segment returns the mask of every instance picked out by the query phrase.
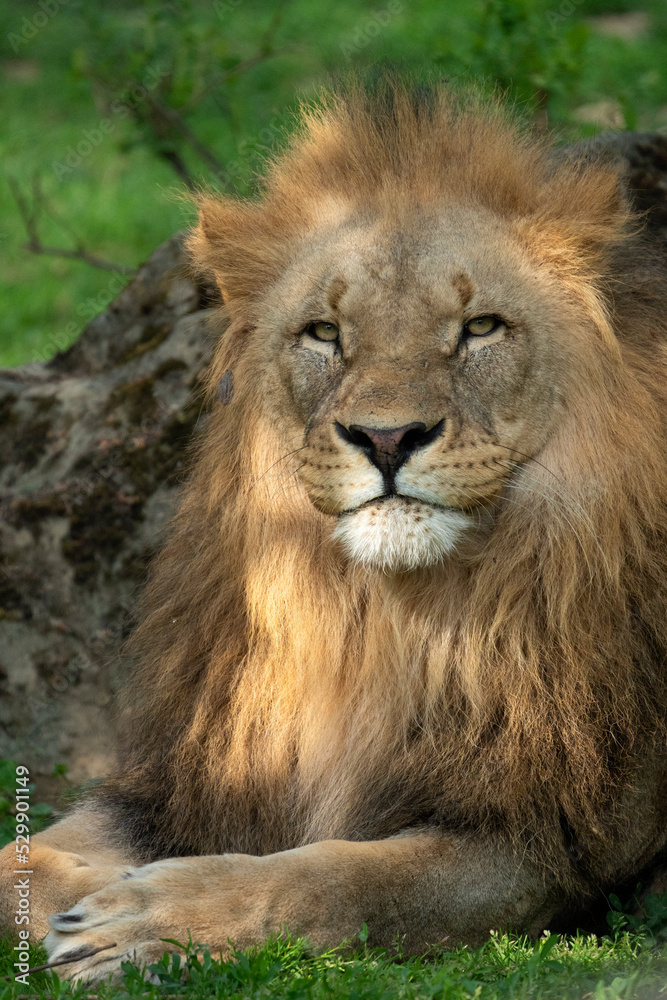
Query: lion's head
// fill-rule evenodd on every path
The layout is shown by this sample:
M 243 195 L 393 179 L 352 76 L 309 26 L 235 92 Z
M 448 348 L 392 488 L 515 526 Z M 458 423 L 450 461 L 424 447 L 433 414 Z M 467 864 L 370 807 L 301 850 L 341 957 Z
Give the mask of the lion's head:
M 460 109 L 443 93 L 419 110 L 394 90 L 390 103 L 366 104 L 360 95 L 309 114 L 307 131 L 270 170 L 262 203 L 202 198 L 200 227 L 190 242 L 196 259 L 216 275 L 235 323 L 228 339 L 243 338 L 253 358 L 254 383 L 282 455 L 267 447 L 264 454 L 279 465 L 255 472 L 274 481 L 292 471 L 315 509 L 326 516 L 331 538 L 351 561 L 392 572 L 413 570 L 479 551 L 519 484 L 535 477 L 533 463 L 572 416 L 574 400 L 590 391 L 590 366 L 617 361 L 594 271 L 609 244 L 619 239 L 628 217 L 614 170 L 581 171 L 580 163 L 554 170 L 544 149 L 524 138 L 498 114 Z
M 388 835 L 427 816 L 473 828 L 488 824 L 526 840 L 553 865 L 570 865 L 561 830 L 594 847 L 601 866 L 611 855 L 603 817 L 624 812 L 619 797 L 664 723 L 665 685 L 660 659 L 667 647 L 667 493 L 664 269 L 653 263 L 613 165 L 581 157 L 554 157 L 546 141 L 521 130 L 502 109 L 453 100 L 444 87 L 429 98 L 394 87 L 377 97 L 333 97 L 305 115 L 303 128 L 268 169 L 261 198 L 246 201 L 202 195 L 199 225 L 188 241 L 195 258 L 220 284 L 229 318 L 210 373 L 211 413 L 173 533 L 154 570 L 135 642 L 142 656 L 117 794 L 139 817 L 146 851 L 275 850 L 319 837 Z
M 298 457 L 297 475 L 314 506 L 330 518 L 333 534 L 351 560 L 391 571 L 411 570 L 440 561 L 487 534 L 493 522 L 493 507 L 519 464 L 539 454 L 548 438 L 567 389 L 566 363 L 576 364 L 566 333 L 553 318 L 562 313 L 558 299 L 519 241 L 484 206 L 416 206 L 409 203 L 362 213 L 351 203 L 336 220 L 300 241 L 272 293 L 274 303 L 270 325 L 264 330 L 283 390 L 284 442 Z

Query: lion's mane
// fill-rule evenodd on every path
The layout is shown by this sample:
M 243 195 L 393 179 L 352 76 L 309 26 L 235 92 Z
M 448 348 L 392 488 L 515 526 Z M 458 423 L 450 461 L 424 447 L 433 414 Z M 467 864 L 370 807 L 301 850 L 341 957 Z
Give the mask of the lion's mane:
M 131 686 L 122 760 L 102 794 L 125 807 L 128 827 L 146 857 L 229 851 L 268 853 L 325 837 L 378 838 L 423 821 L 511 837 L 563 877 L 575 856 L 603 877 L 615 845 L 633 821 L 633 797 L 654 780 L 655 755 L 664 751 L 667 578 L 667 482 L 664 277 L 623 197 L 614 166 L 562 158 L 554 163 L 547 145 L 511 122 L 503 111 L 460 104 L 444 95 L 416 99 L 398 88 L 382 98 L 334 97 L 311 113 L 288 149 L 268 169 L 263 198 L 249 203 L 202 198 L 202 221 L 190 240 L 195 258 L 221 280 L 231 318 L 210 373 L 211 412 L 170 538 L 155 566 L 134 643 L 142 662 Z M 572 337 L 587 336 L 587 364 L 544 456 L 532 465 L 531 485 L 499 509 L 495 531 L 477 559 L 392 577 L 346 565 L 330 542 L 331 525 L 310 503 L 284 460 L 269 386 L 279 375 L 254 332 L 264 293 L 289 253 L 289 246 L 340 197 L 352 198 L 360 211 L 383 198 L 448 199 L 482 204 L 524 231 L 524 242 L 554 280 L 568 289 L 587 326 L 573 326 Z M 220 377 L 233 369 L 234 403 L 226 407 L 214 400 Z

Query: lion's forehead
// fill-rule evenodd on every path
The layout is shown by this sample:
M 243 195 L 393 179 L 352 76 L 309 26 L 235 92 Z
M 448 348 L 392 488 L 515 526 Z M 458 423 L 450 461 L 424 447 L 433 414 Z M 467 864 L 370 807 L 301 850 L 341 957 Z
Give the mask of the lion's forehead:
M 375 323 L 383 324 L 380 333 L 391 344 L 415 325 L 425 336 L 430 326 L 459 320 L 465 310 L 510 312 L 521 317 L 542 297 L 528 255 L 506 226 L 501 232 L 496 220 L 480 220 L 472 215 L 440 218 L 393 225 L 385 221 L 344 226 L 331 230 L 313 232 L 296 247 L 292 258 L 266 303 L 268 313 L 276 323 L 289 319 L 297 324 L 301 317 L 322 312 L 351 320 L 359 330 L 372 330 Z M 543 292 L 548 295 L 549 285 L 545 282 Z

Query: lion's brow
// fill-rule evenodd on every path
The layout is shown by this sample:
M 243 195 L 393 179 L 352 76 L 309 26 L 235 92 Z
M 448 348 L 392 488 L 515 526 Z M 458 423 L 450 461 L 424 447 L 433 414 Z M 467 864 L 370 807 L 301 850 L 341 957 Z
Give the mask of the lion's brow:
M 335 310 L 339 302 L 342 297 L 348 289 L 348 283 L 344 276 L 339 275 L 330 282 L 328 293 L 328 300 L 329 306 Z
M 452 281 L 452 285 L 455 290 L 460 296 L 462 308 L 466 307 L 470 301 L 474 293 L 474 287 L 470 279 L 465 273 L 461 272 Z

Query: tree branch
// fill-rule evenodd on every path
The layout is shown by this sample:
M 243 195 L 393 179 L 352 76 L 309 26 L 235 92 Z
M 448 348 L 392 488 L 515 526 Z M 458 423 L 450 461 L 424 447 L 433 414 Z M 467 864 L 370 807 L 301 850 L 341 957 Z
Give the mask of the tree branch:
M 23 247 L 33 253 L 81 261 L 95 268 L 131 276 L 136 273 L 136 269 L 107 260 L 89 251 L 81 244 L 74 249 L 47 246 L 43 244 L 39 233 L 38 220 L 40 207 L 72 235 L 71 230 L 49 209 L 41 192 L 36 177 L 33 181 L 33 203 L 32 208 L 24 196 L 18 183 L 15 178 L 7 177 L 8 183 L 28 235 L 28 241 Z
M 180 153 L 174 148 L 164 148 L 159 150 L 158 155 L 170 165 L 188 188 L 193 191 L 197 186 L 195 181 L 188 169 Z
M 188 112 L 197 105 L 216 88 L 228 82 L 232 79 L 267 60 L 288 51 L 287 47 L 277 50 L 265 49 L 243 61 L 233 69 L 212 77 L 204 88 L 197 94 L 196 99 L 192 99 L 184 104 L 182 110 Z

